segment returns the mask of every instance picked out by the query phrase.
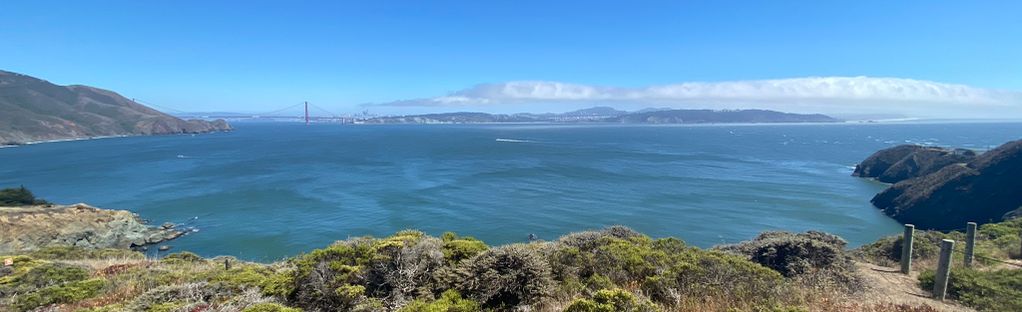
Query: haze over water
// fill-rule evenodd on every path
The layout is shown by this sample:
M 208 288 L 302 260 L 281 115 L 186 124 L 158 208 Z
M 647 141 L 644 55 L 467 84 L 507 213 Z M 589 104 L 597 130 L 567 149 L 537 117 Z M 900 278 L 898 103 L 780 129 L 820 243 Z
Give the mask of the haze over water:
M 446 230 L 473 236 L 492 244 L 526 241 L 530 232 L 548 241 L 570 232 L 622 224 L 653 236 L 675 236 L 700 247 L 749 239 L 764 230 L 820 230 L 838 234 L 856 246 L 899 231 L 901 226 L 872 207 L 869 200 L 886 185 L 850 176 L 854 164 L 879 149 L 908 142 L 985 149 L 1022 136 L 1021 123 L 650 126 L 514 125 L 416 125 L 366 126 L 238 122 L 233 133 L 187 136 L 136 137 L 56 143 L 0 149 L 0 187 L 25 185 L 44 198 L 57 203 L 83 202 L 103 208 L 132 210 L 156 224 L 168 221 L 196 227 L 201 231 L 169 243 L 177 250 L 188 250 L 207 256 L 226 254 L 259 261 L 278 259 L 323 247 L 336 240 L 363 235 L 385 236 L 402 229 L 415 228 L 437 236 Z

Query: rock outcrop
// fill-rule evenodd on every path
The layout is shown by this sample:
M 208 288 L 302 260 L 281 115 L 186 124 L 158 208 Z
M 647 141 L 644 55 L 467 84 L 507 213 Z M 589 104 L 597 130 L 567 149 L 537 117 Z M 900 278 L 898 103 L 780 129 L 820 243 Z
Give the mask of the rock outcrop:
M 928 229 L 948 230 L 962 228 L 966 222 L 973 221 L 983 223 L 999 221 L 1022 206 L 1022 140 L 1007 143 L 995 149 L 974 157 L 971 161 L 947 165 L 932 173 L 900 181 L 874 197 L 871 202 L 890 216 L 901 222 L 914 224 L 918 227 Z M 875 173 L 875 169 L 863 168 L 863 173 Z M 887 160 L 895 157 L 878 157 Z
M 114 136 L 198 133 L 228 131 L 232 128 L 224 121 L 182 120 L 137 103 L 112 91 L 82 85 L 61 86 L 33 77 L 0 70 L 0 140 L 0 144 L 22 144 L 32 142 Z
M 136 215 L 128 211 L 118 210 L 106 210 L 82 204 L 64 206 L 47 205 L 43 206 L 0 207 L 0 255 L 33 250 L 52 245 L 72 246 L 87 248 L 123 248 L 140 247 L 176 238 L 184 234 L 171 226 L 151 227 L 147 225 Z
M 968 162 L 976 158 L 976 153 L 970 150 L 962 149 L 951 149 L 913 145 L 902 145 L 891 148 L 885 149 L 875 153 L 856 166 L 853 176 L 871 178 L 875 178 L 879 181 L 887 183 L 896 183 L 901 181 L 934 173 L 949 165 Z

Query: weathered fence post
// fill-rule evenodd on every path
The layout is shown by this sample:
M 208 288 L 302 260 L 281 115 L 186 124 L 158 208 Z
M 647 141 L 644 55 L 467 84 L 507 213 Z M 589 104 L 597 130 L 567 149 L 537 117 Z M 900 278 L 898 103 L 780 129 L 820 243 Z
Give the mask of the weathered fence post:
M 225 270 L 230 270 L 231 266 L 230 264 L 230 260 L 229 258 L 225 258 L 224 261 L 224 266 Z
M 913 243 L 914 225 L 910 224 L 906 224 L 904 227 L 904 232 L 902 245 L 901 264 L 901 272 L 908 275 L 911 269 Z
M 972 267 L 972 263 L 974 259 L 974 254 L 975 240 L 977 224 L 974 222 L 968 222 L 966 229 L 966 244 L 964 252 L 964 263 L 965 267 Z
M 936 300 L 942 301 L 945 299 L 947 286 L 949 279 L 950 269 L 953 249 L 954 247 L 955 241 L 947 239 L 941 241 L 941 247 L 938 267 L 935 278 L 935 282 L 933 291 L 933 295 Z

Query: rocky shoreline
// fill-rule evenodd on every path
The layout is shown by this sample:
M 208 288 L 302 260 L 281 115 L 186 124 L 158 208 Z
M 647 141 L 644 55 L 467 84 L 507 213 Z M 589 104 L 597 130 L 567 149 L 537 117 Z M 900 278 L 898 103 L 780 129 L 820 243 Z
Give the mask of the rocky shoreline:
M 44 205 L 13 207 L 0 207 L 0 253 L 10 253 L 30 251 L 50 246 L 69 246 L 87 248 L 123 248 L 142 249 L 180 237 L 188 232 L 176 229 L 173 224 L 167 223 L 160 226 L 148 226 L 139 216 L 129 211 L 102 209 L 79 203 L 71 205 Z

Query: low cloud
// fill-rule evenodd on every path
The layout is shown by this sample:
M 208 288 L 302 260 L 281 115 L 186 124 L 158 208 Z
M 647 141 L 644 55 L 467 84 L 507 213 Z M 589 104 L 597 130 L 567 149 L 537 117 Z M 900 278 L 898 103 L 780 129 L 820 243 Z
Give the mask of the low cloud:
M 550 111 L 597 105 L 609 105 L 625 109 L 653 107 L 729 109 L 744 108 L 758 108 L 807 113 L 811 112 L 845 114 L 895 114 L 918 117 L 1022 118 L 1022 92 L 978 88 L 964 85 L 895 78 L 849 77 L 811 77 L 805 78 L 717 82 L 692 82 L 634 88 L 596 86 L 546 81 L 518 81 L 479 85 L 443 96 L 405 100 L 369 105 L 379 107 L 448 110 L 520 111 L 526 108 Z

